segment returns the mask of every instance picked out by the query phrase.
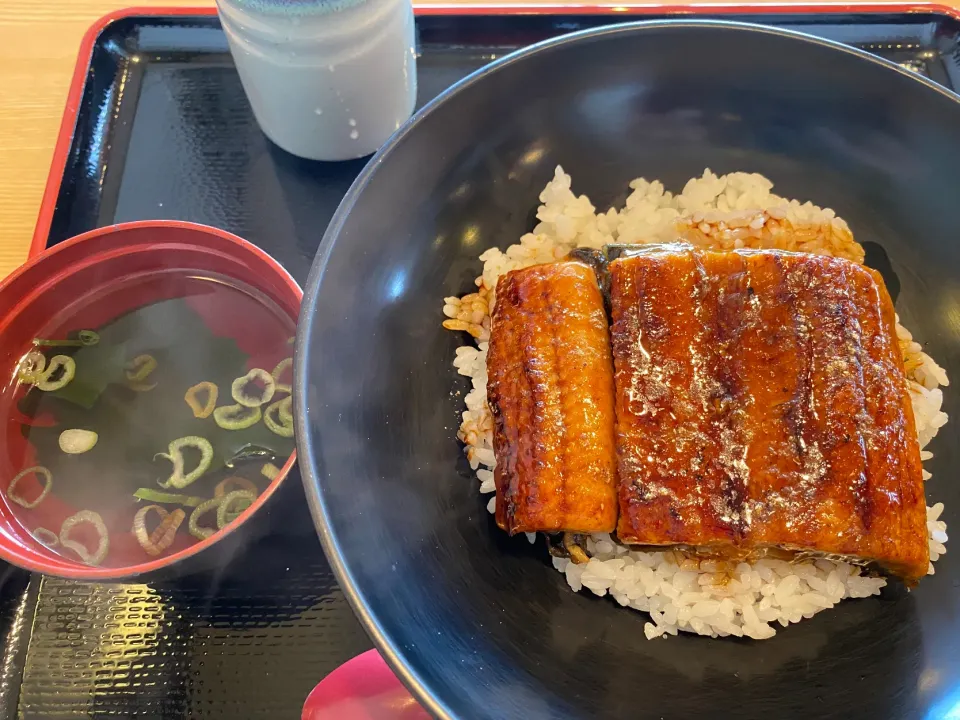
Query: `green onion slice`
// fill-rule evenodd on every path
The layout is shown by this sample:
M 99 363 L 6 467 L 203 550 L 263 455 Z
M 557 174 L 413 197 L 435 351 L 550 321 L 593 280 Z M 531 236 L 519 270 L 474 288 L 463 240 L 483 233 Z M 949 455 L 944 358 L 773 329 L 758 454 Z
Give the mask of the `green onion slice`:
M 280 436 L 289 438 L 294 436 L 294 430 L 292 422 L 292 415 L 291 411 L 292 397 L 288 396 L 285 398 L 275 402 L 268 407 L 263 417 L 264 423 L 268 429 Z
M 168 493 L 150 488 L 139 488 L 133 495 L 135 499 L 155 503 L 180 505 L 188 507 L 196 507 L 205 501 L 204 497 L 190 496 L 182 494 Z
M 218 426 L 227 430 L 240 430 L 248 428 L 254 425 L 262 419 L 262 412 L 259 407 L 246 407 L 239 404 L 216 408 L 213 413 L 214 418 Z
M 261 474 L 268 479 L 272 481 L 277 478 L 280 474 L 281 470 L 277 466 L 272 463 L 265 463 L 261 468 Z
M 288 424 L 292 426 L 293 422 L 292 405 L 292 397 L 287 397 L 283 403 L 279 405 L 278 414 L 279 418 L 283 424 L 287 425 Z
M 196 436 L 188 436 L 172 441 L 168 447 L 168 453 L 158 453 L 154 458 L 161 457 L 171 461 L 173 465 L 173 471 L 167 480 L 159 482 L 160 487 L 181 489 L 186 487 L 203 475 L 209 467 L 213 459 L 214 452 L 211 443 L 204 438 Z M 184 474 L 184 461 L 183 450 L 189 446 L 200 451 L 201 457 L 196 467 L 189 473 Z
M 128 363 L 125 370 L 125 376 L 130 383 L 141 384 L 156 370 L 158 364 L 156 360 L 152 355 L 146 354 L 141 354 Z
M 52 487 L 52 473 L 46 467 L 40 466 L 34 466 L 25 469 L 18 473 L 11 481 L 8 486 L 6 493 L 8 499 L 25 508 L 30 509 L 34 508 L 42 502 L 50 491 Z M 28 501 L 16 492 L 17 485 L 25 478 L 31 475 L 36 475 L 38 479 L 43 478 L 43 488 L 40 494 L 32 501 Z
M 74 359 L 72 357 L 63 355 L 57 355 L 51 358 L 46 368 L 40 375 L 35 383 L 36 387 L 43 391 L 55 391 L 63 388 L 72 380 L 75 374 L 76 366 Z
M 272 375 L 259 368 L 254 368 L 245 375 L 234 380 L 231 387 L 231 393 L 234 400 L 242 406 L 251 408 L 258 407 L 267 403 L 272 399 L 276 391 L 276 383 Z M 252 386 L 254 390 L 259 390 L 259 394 L 252 394 L 248 391 Z M 256 386 L 256 381 L 263 385 L 262 389 Z
M 36 338 L 32 341 L 34 346 L 39 347 L 76 347 L 97 345 L 100 340 L 99 334 L 91 330 L 82 330 L 78 332 L 78 336 L 76 340 L 59 340 Z
M 98 433 L 89 430 L 77 429 L 69 429 L 63 431 L 59 437 L 59 447 L 64 453 L 71 454 L 81 454 L 89 451 L 97 444 L 98 438 Z
M 238 489 L 247 491 L 257 495 L 259 491 L 256 485 L 250 480 L 246 478 L 238 476 L 229 476 L 216 485 L 214 493 L 215 497 L 222 497 Z
M 43 527 L 37 527 L 32 532 L 33 537 L 46 546 L 53 549 L 59 545 L 59 538 L 55 533 Z
M 205 381 L 197 384 L 189 388 L 184 395 L 184 399 L 192 411 L 195 417 L 199 419 L 204 419 L 210 416 L 215 410 L 218 397 L 218 387 L 214 382 Z M 205 402 L 201 404 L 199 396 L 203 393 L 207 393 Z
M 47 363 L 45 355 L 41 351 L 33 350 L 24 355 L 18 364 L 17 372 L 17 376 L 20 381 L 25 383 L 34 384 L 40 380 Z
M 216 532 L 216 528 L 208 527 L 201 527 L 198 522 L 202 516 L 218 508 L 223 498 L 212 498 L 202 503 L 195 508 L 189 518 L 188 525 L 188 529 L 191 535 L 200 540 L 204 540 L 212 535 Z
M 185 512 L 178 508 L 170 512 L 158 505 L 149 505 L 139 509 L 134 518 L 132 531 L 138 542 L 148 555 L 155 557 L 160 555 L 171 546 L 174 541 L 177 530 L 182 523 L 186 516 Z M 146 526 L 146 517 L 152 510 L 160 516 L 160 522 L 152 533 L 148 533 Z
M 82 510 L 65 520 L 60 531 L 59 538 L 61 546 L 75 552 L 81 559 L 85 563 L 92 566 L 99 566 L 106 557 L 109 549 L 109 539 L 107 529 L 100 515 L 94 511 Z M 90 524 L 94 526 L 99 539 L 96 550 L 91 552 L 82 544 L 69 538 L 70 531 L 79 524 Z
M 220 530 L 233 521 L 244 511 L 252 505 L 256 498 L 256 493 L 245 490 L 236 490 L 223 496 L 220 503 L 217 508 L 217 526 Z
M 293 359 L 291 358 L 285 358 L 275 367 L 271 374 L 276 384 L 276 392 L 291 393 L 291 385 L 280 382 L 281 376 L 286 372 L 288 368 L 292 367 Z

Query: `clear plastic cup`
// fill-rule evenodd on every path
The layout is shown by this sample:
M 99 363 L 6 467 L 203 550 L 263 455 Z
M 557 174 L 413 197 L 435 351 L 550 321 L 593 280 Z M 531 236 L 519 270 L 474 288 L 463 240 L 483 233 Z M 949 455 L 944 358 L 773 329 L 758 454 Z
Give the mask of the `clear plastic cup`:
M 416 102 L 415 31 L 411 0 L 217 0 L 218 10 L 241 80 L 261 129 L 276 145 L 298 156 L 316 160 L 347 160 L 373 153 L 411 114 Z

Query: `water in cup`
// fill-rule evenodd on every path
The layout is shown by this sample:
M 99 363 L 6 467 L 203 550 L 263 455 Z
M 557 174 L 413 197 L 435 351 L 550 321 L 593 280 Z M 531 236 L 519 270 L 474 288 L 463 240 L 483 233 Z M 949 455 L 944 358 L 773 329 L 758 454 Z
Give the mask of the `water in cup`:
M 347 160 L 373 153 L 411 115 L 416 101 L 415 32 L 411 0 L 217 0 L 219 13 L 243 85 L 261 129 L 278 146 L 298 156 L 316 160 Z

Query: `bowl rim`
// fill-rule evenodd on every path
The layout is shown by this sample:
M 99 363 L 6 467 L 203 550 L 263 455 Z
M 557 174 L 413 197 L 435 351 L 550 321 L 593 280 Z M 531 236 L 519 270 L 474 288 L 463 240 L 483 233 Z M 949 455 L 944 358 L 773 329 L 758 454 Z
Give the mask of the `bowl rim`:
M 241 527 L 275 494 L 296 463 L 298 454 L 295 448 L 281 468 L 279 473 L 253 503 L 225 528 L 179 552 L 147 562 L 115 568 L 92 567 L 65 558 L 57 562 L 38 558 L 34 552 L 23 552 L 15 541 L 9 547 L 0 545 L 0 558 L 16 566 L 30 571 L 73 580 L 88 581 L 113 581 L 128 580 L 170 567 L 202 552 Z M 144 220 L 109 225 L 94 229 L 69 238 L 30 258 L 0 282 L 0 293 L 21 277 L 60 253 L 83 243 L 109 235 L 121 234 L 133 230 L 158 230 L 181 229 L 214 236 L 231 244 L 234 248 L 253 254 L 264 267 L 278 276 L 302 304 L 303 292 L 296 280 L 274 258 L 252 243 L 230 232 L 211 226 L 179 220 Z
M 339 542 L 330 525 L 330 516 L 317 467 L 318 453 L 308 441 L 310 429 L 307 405 L 309 340 L 313 327 L 320 287 L 338 238 L 360 195 L 369 184 L 383 162 L 418 124 L 443 104 L 483 79 L 531 56 L 566 46 L 613 36 L 639 34 L 652 30 L 708 29 L 774 36 L 843 53 L 881 68 L 898 73 L 959 104 L 960 95 L 927 78 L 864 50 L 799 31 L 740 21 L 687 18 L 624 22 L 574 32 L 547 39 L 512 52 L 477 70 L 450 86 L 425 105 L 394 133 L 370 160 L 349 188 L 326 229 L 306 282 L 297 331 L 296 347 L 300 348 L 294 359 L 295 432 L 298 453 L 303 459 L 300 470 L 309 508 L 327 559 L 350 605 L 369 636 L 391 669 L 425 709 L 438 720 L 457 720 L 458 716 L 433 692 L 431 684 L 404 662 L 405 650 L 388 635 L 345 562 Z

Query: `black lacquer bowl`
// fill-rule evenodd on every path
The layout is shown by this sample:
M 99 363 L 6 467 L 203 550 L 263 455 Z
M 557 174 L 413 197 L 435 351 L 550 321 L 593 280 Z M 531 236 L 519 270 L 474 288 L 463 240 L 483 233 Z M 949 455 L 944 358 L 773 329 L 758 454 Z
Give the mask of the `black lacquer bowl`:
M 648 642 L 643 635 L 646 616 L 593 596 L 571 592 L 544 550 L 498 532 L 455 438 L 465 384 L 450 365 L 462 338 L 441 329 L 442 297 L 471 291 L 483 248 L 510 245 L 533 227 L 538 194 L 560 163 L 600 209 L 623 200 L 630 178 L 662 178 L 673 190 L 708 166 L 718 173 L 748 169 L 774 179 L 778 193 L 835 208 L 883 267 L 903 322 L 956 380 L 960 369 L 960 99 L 931 83 L 869 55 L 821 40 L 772 29 L 725 23 L 678 21 L 623 25 L 555 39 L 510 56 L 461 82 L 413 118 L 361 174 L 331 224 L 308 282 L 297 350 L 298 441 L 304 477 L 323 544 L 355 609 L 389 662 L 427 708 L 442 718 L 690 718 L 951 717 L 960 711 L 960 552 L 950 551 L 917 589 L 909 593 L 894 582 L 880 597 L 846 602 L 762 641 L 683 636 Z M 955 420 L 931 444 L 929 502 L 945 501 L 947 524 L 960 529 L 958 426 Z M 956 394 L 947 387 L 945 410 L 957 414 Z

